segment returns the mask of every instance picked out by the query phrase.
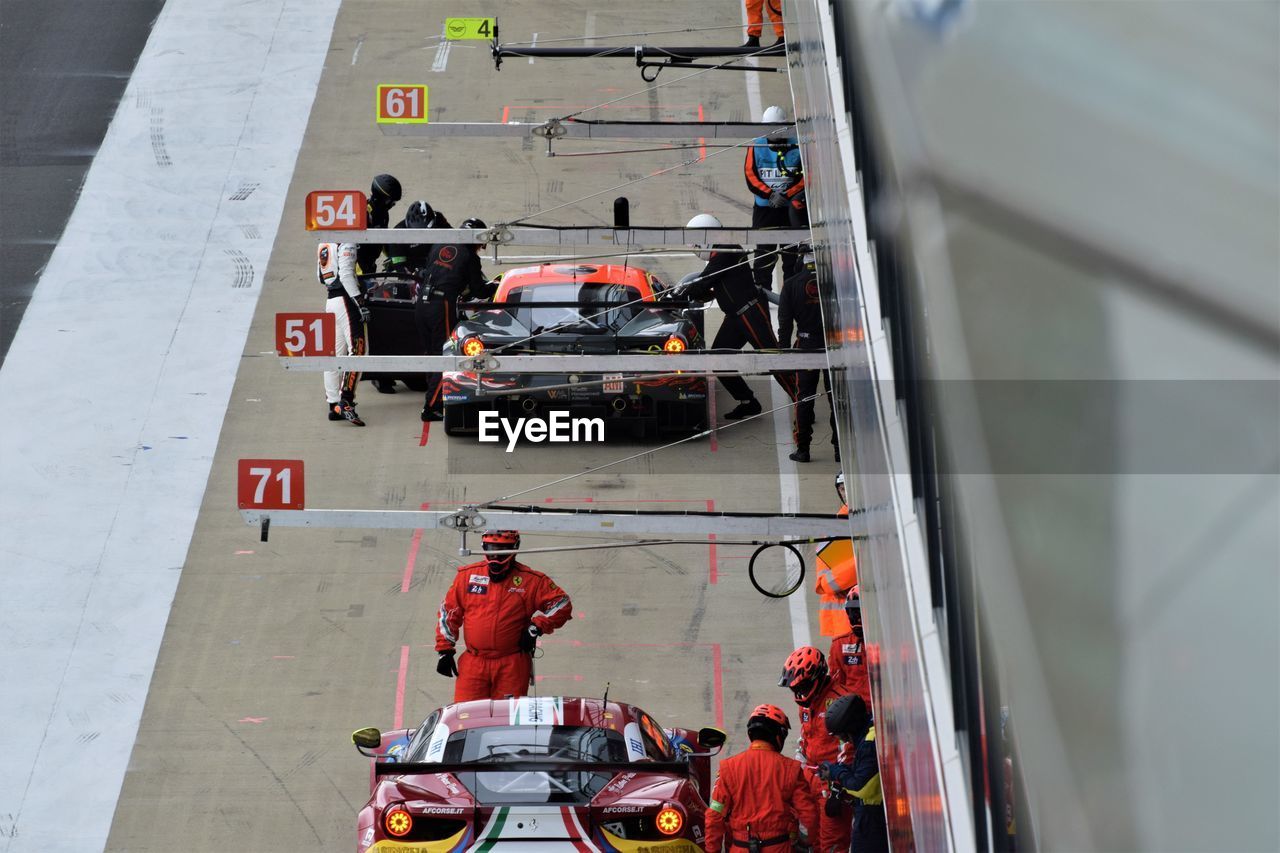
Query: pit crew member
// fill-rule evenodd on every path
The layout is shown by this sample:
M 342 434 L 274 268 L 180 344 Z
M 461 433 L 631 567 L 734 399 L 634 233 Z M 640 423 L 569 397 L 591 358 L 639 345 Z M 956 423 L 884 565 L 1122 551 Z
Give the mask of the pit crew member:
M 824 852 L 848 850 L 850 834 L 850 823 L 848 811 L 839 800 L 830 798 L 828 783 L 819 777 L 818 770 L 822 763 L 838 760 L 840 742 L 825 729 L 825 716 L 830 706 L 849 691 L 831 678 L 824 656 L 819 650 L 811 646 L 797 648 L 787 659 L 778 685 L 790 688 L 798 707 L 801 731 L 796 758 L 802 763 L 814 807 L 820 811 L 815 849 Z
M 515 560 L 520 541 L 518 531 L 490 530 L 481 536 L 486 559 L 460 567 L 440 607 L 436 632 L 437 672 L 456 679 L 454 702 L 526 696 L 531 675 L 532 657 L 539 636 L 552 633 L 571 619 L 571 602 L 568 594 L 545 575 Z M 461 636 L 467 648 L 455 662 L 456 647 Z
M 835 637 L 847 632 L 848 627 L 847 614 L 843 612 L 845 608 L 845 599 L 858 580 L 856 554 L 850 549 L 847 556 L 842 559 L 828 563 L 821 557 L 815 558 L 815 588 L 819 601 L 819 629 L 822 636 Z M 835 478 L 835 490 L 841 502 L 838 516 L 847 516 L 849 512 L 845 494 L 844 472 L 838 471 Z
M 711 344 L 711 350 L 731 349 L 739 350 L 749 343 L 758 350 L 775 350 L 778 344 L 764 298 L 756 287 L 750 271 L 748 258 L 741 246 L 695 246 L 696 255 L 709 262 L 687 288 L 692 299 L 705 301 L 713 296 L 726 317 Z M 748 384 L 741 376 L 718 375 L 719 381 L 739 404 L 724 416 L 726 420 L 737 420 L 762 413 L 763 408 Z M 721 228 L 721 222 L 713 216 L 703 213 L 692 218 L 685 227 L 691 229 Z M 794 371 L 776 371 L 773 376 L 792 399 L 796 399 Z
M 784 44 L 784 29 L 782 9 L 782 0 L 744 0 L 745 9 L 748 17 L 747 38 L 742 47 L 747 48 L 759 48 L 763 27 L 763 8 L 767 6 L 777 40 L 773 46 Z
M 845 611 L 851 628 L 849 632 L 833 638 L 828 655 L 828 664 L 833 678 L 841 683 L 850 692 L 860 696 L 868 708 L 872 708 L 867 661 L 867 649 L 864 642 L 859 587 L 855 584 L 846 596 Z
M 705 852 L 714 853 L 752 849 L 767 853 L 789 852 L 798 836 L 798 824 L 810 829 L 816 828 L 818 817 L 799 763 L 781 754 L 790 728 L 788 717 L 776 706 L 764 704 L 756 707 L 748 719 L 747 732 L 751 742 L 747 750 L 724 760 L 720 765 L 706 819 Z
M 807 212 L 797 219 L 792 210 L 804 211 L 805 185 L 800 152 L 793 138 L 770 138 L 761 136 L 755 139 L 747 149 L 744 165 L 744 171 L 747 187 L 755 197 L 752 209 L 752 228 L 787 228 L 799 221 L 798 227 L 807 227 Z M 752 271 L 757 286 L 767 290 L 772 289 L 772 272 L 777 256 L 781 254 L 784 280 L 794 275 L 800 266 L 800 257 L 794 249 L 784 249 L 779 253 L 776 245 L 757 245 Z M 787 124 L 786 114 L 780 106 L 769 106 L 759 121 L 776 127 Z
M 811 247 L 805 246 L 804 265 L 784 281 L 780 296 L 778 316 L 779 329 L 778 338 L 782 349 L 791 349 L 794 329 L 795 348 L 806 351 L 825 351 L 825 339 L 816 269 Z M 809 462 L 815 415 L 816 399 L 805 399 L 815 396 L 821 377 L 825 387 L 830 415 L 831 440 L 835 459 L 839 462 L 839 447 L 834 412 L 834 401 L 831 397 L 832 381 L 830 372 L 826 370 L 806 370 L 797 372 L 797 404 L 795 409 L 793 439 L 797 448 L 788 456 L 792 461 Z
M 480 244 L 447 243 L 433 246 L 415 304 L 415 319 L 425 355 L 439 355 L 458 321 L 457 303 L 464 294 L 474 298 L 486 298 L 489 294 L 479 257 L 482 248 Z M 427 386 L 421 416 L 423 422 L 443 420 L 443 402 L 440 397 L 442 372 L 427 372 Z M 485 222 L 475 218 L 462 221 L 461 228 L 486 228 Z
M 819 769 L 819 775 L 838 786 L 842 796 L 852 799 L 854 806 L 854 818 L 852 826 L 852 849 L 858 853 L 888 853 L 889 848 L 882 790 L 875 743 L 875 729 L 868 707 L 858 695 L 850 694 L 836 700 L 827 711 L 825 722 L 828 732 L 842 742 L 841 760 L 837 762 L 824 762 Z
M 366 218 L 366 229 L 386 229 L 389 225 L 389 211 L 400 200 L 402 193 L 400 182 L 392 175 L 384 173 L 376 175 L 373 179 L 367 199 Z M 377 272 L 377 262 L 384 249 L 383 244 L 371 243 L 362 243 L 359 248 L 357 258 L 359 270 L 362 274 L 371 274 Z
M 327 291 L 325 310 L 334 315 L 336 329 L 335 356 L 364 355 L 367 349 L 367 323 L 369 314 L 356 272 L 358 248 L 356 244 L 320 243 L 317 249 L 317 278 Z M 355 393 L 360 377 L 360 373 L 331 370 L 323 373 L 328 417 L 330 421 L 346 420 L 356 426 L 366 425 L 355 410 Z

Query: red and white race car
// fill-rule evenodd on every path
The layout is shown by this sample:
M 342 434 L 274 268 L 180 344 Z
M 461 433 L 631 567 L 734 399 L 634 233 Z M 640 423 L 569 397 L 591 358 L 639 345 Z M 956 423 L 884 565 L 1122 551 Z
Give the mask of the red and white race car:
M 710 757 L 725 743 L 725 733 L 716 728 L 664 730 L 647 712 L 629 704 L 589 698 L 526 697 L 515 699 L 473 701 L 446 706 L 431 713 L 418 728 L 385 733 L 369 728 L 352 734 L 357 747 L 372 758 L 370 799 L 359 813 L 356 851 L 486 851 L 496 846 L 522 850 L 625 851 L 700 851 L 710 787 Z

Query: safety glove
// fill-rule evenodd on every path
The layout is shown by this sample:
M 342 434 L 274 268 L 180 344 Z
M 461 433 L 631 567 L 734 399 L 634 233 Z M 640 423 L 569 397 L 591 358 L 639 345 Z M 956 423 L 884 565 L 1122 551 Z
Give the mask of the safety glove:
M 355 302 L 362 322 L 367 324 L 370 321 L 371 315 L 370 309 L 363 298 Z
M 537 643 L 537 638 L 543 633 L 534 625 L 530 624 L 525 631 L 521 633 L 519 640 L 519 647 L 522 652 L 532 654 L 536 647 Z
M 439 653 L 439 659 L 437 665 L 437 672 L 446 677 L 456 677 L 458 674 L 458 670 L 455 660 L 455 652 L 452 650 L 447 650 Z
M 769 205 L 774 208 L 786 208 L 790 202 L 784 193 L 777 191 L 771 193 L 769 200 Z

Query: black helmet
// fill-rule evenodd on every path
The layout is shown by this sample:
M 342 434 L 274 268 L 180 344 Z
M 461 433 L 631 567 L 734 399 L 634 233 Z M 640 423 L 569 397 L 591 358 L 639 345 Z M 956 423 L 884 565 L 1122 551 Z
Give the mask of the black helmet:
M 461 223 L 460 228 L 465 229 L 484 229 L 488 227 L 480 218 L 468 218 Z
M 827 709 L 825 716 L 825 725 L 828 732 L 833 735 L 851 737 L 864 731 L 868 728 L 870 714 L 862 697 L 857 694 L 847 694 L 836 699 Z
M 375 176 L 371 184 L 370 195 L 371 199 L 377 199 L 389 206 L 400 200 L 402 196 L 402 190 L 400 182 L 392 175 L 384 173 Z
M 435 215 L 435 210 L 424 200 L 413 201 L 405 215 L 405 223 L 407 227 L 417 229 L 431 228 Z

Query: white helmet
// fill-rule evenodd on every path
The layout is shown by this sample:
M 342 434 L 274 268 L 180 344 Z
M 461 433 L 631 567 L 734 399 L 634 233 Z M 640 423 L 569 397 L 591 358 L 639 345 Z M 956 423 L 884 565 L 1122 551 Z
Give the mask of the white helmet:
M 702 229 L 719 228 L 723 227 L 721 222 L 715 217 L 709 214 L 701 213 L 694 216 L 686 225 L 686 229 Z M 711 254 L 709 247 L 699 244 L 693 244 L 697 257 L 703 260 L 710 260 Z
M 774 105 L 765 109 L 761 119 L 762 123 L 779 125 L 780 124 L 787 124 L 786 112 L 779 106 Z

